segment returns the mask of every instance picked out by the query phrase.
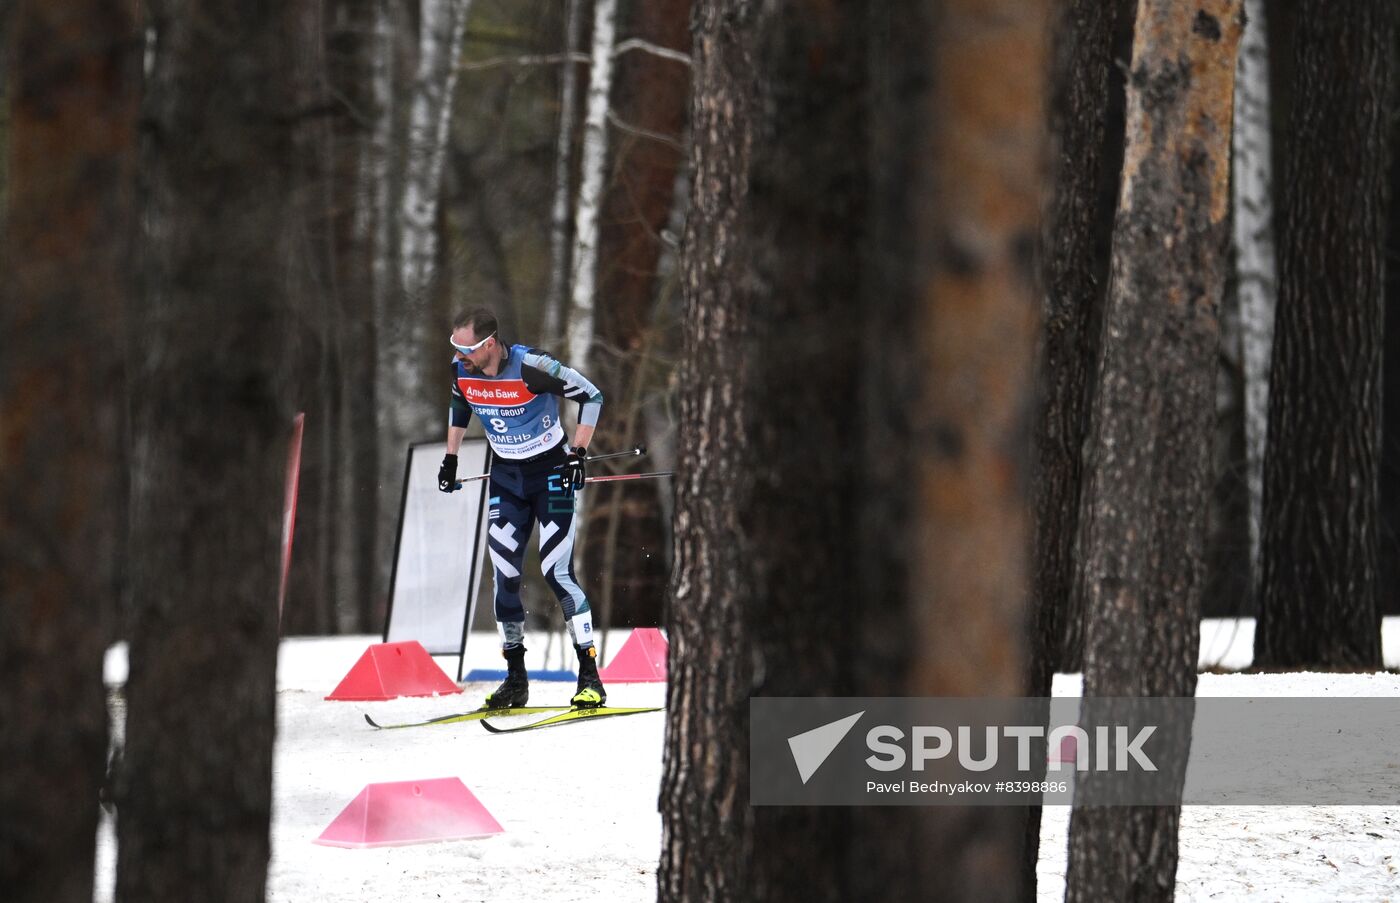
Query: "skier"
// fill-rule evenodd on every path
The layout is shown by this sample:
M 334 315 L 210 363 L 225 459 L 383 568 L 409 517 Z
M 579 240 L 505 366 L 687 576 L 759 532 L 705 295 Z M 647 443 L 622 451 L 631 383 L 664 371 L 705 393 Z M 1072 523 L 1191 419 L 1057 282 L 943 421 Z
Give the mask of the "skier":
M 509 345 L 499 336 L 498 321 L 491 311 L 480 307 L 455 319 L 450 341 L 455 349 L 447 448 L 437 479 L 441 492 L 456 490 L 458 451 L 473 411 L 481 421 L 494 457 L 490 479 L 490 521 L 488 547 L 494 567 L 494 612 L 501 635 L 508 676 L 485 700 L 489 708 L 519 707 L 528 704 L 528 677 L 524 664 L 524 611 L 520 597 L 524 552 L 535 522 L 539 520 L 541 565 L 545 580 L 558 599 L 579 659 L 579 677 L 572 704 L 577 707 L 598 707 L 607 701 L 597 670 L 589 601 L 575 579 L 571 560 L 575 533 L 575 498 L 584 485 L 587 453 L 604 398 L 592 383 L 545 352 L 519 344 Z M 572 444 L 567 442 L 559 416 L 557 396 L 581 405 Z

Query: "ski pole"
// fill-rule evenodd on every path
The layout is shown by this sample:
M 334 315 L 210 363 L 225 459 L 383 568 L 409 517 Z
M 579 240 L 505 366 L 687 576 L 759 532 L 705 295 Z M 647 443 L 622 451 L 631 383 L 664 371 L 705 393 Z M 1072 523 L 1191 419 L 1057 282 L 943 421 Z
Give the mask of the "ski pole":
M 648 452 L 644 445 L 638 445 L 631 450 L 590 457 L 586 459 L 588 463 L 614 458 L 642 456 Z M 487 478 L 490 476 L 489 472 L 481 474 L 456 479 L 456 485 L 460 486 L 466 483 Z
M 598 461 L 614 458 L 629 456 L 641 456 L 647 453 L 645 446 L 638 445 L 631 450 L 627 451 L 595 456 L 589 456 L 586 460 L 588 464 Z
M 607 482 L 651 478 L 669 476 L 673 475 L 674 471 L 666 471 L 662 472 L 654 472 L 634 474 L 612 475 L 593 477 L 587 477 L 584 483 Z

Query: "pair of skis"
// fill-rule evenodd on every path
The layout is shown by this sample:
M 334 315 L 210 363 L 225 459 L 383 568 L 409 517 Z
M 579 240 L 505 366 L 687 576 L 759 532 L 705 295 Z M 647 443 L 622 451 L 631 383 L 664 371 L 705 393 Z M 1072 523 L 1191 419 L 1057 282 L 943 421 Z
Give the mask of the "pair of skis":
M 475 721 L 479 721 L 488 732 L 499 734 L 534 730 L 594 719 L 614 717 L 660 711 L 661 707 L 601 707 L 583 708 L 564 706 L 526 707 L 510 708 L 480 708 L 472 711 L 443 716 L 423 721 L 394 724 L 378 724 L 368 714 L 364 715 L 366 722 L 375 729 L 386 730 Z M 546 717 L 521 725 L 510 727 L 500 727 L 485 720 L 491 717 L 526 715 L 543 713 Z

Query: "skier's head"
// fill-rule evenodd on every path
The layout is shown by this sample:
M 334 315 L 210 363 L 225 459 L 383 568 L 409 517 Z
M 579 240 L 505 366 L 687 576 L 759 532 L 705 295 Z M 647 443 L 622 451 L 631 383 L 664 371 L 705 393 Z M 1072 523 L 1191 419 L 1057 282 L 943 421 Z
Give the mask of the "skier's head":
M 498 334 L 498 321 L 493 312 L 485 308 L 477 308 L 454 317 L 452 334 L 450 340 L 457 353 L 456 357 L 463 362 L 469 371 L 478 372 L 484 368 L 491 369 L 500 356 L 498 348 L 503 347 Z

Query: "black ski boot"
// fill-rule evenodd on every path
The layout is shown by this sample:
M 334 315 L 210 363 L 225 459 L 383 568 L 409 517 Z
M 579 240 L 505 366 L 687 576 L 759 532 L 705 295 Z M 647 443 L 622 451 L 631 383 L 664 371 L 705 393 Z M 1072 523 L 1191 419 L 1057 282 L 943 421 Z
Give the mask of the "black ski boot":
M 570 702 L 575 708 L 594 708 L 606 704 L 606 692 L 598 673 L 596 662 L 596 650 L 594 646 L 576 647 L 579 663 L 579 672 L 577 690 Z
M 497 689 L 486 696 L 484 703 L 485 708 L 505 708 L 525 706 L 528 702 L 529 694 L 528 677 L 524 663 L 524 657 L 526 650 L 523 645 L 504 650 L 502 654 L 507 663 L 507 676 Z

